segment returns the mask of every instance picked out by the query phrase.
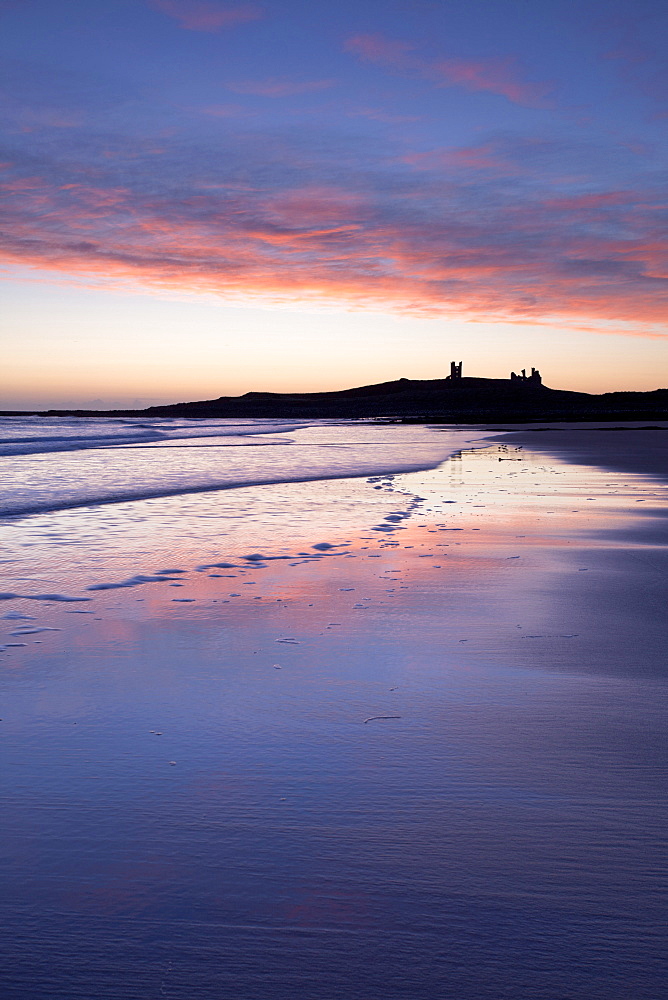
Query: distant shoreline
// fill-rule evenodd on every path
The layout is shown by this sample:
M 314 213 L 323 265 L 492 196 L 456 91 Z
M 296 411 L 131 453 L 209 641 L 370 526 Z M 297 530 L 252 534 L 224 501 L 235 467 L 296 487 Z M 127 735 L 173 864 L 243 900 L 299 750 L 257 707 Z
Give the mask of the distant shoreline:
M 668 388 L 644 392 L 627 391 L 593 394 L 554 389 L 541 384 L 504 379 L 462 378 L 454 380 L 447 378 L 430 380 L 399 380 L 331 392 L 301 393 L 250 392 L 241 396 L 177 403 L 140 409 L 93 409 L 1 410 L 0 416 L 85 417 L 215 419 L 373 419 L 396 422 L 470 424 L 492 421 L 515 423 L 581 421 L 646 421 L 668 419 Z

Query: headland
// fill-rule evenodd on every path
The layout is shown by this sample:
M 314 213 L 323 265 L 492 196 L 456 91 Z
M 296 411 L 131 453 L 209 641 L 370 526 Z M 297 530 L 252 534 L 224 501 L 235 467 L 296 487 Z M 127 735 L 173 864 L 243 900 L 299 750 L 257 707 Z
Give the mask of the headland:
M 416 422 L 477 423 L 484 421 L 530 422 L 534 421 L 651 420 L 668 419 L 668 387 L 645 392 L 621 391 L 593 394 L 551 388 L 543 384 L 535 368 L 530 375 L 512 373 L 508 380 L 461 376 L 461 363 L 452 362 L 450 377 L 422 380 L 404 378 L 337 391 L 296 393 L 251 391 L 239 396 L 222 396 L 215 399 L 182 402 L 139 409 L 96 410 L 76 409 L 42 411 L 45 416 L 216 418 L 381 419 Z M 15 411 L 4 411 L 1 415 L 20 415 Z

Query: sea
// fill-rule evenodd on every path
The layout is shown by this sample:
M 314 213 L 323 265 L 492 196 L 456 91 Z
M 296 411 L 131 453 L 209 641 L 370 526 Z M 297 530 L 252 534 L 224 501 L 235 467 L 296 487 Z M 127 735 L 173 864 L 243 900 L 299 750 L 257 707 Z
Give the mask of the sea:
M 3 489 L 0 516 L 34 514 L 48 511 L 265 484 L 365 476 L 388 472 L 405 472 L 434 466 L 481 434 L 451 430 L 450 434 L 427 432 L 420 426 L 386 426 L 361 422 L 320 421 L 310 425 L 289 421 L 251 420 L 200 420 L 6 417 L 0 419 L 0 458 L 15 460 L 2 462 Z
M 261 421 L 0 417 L 0 673 L 0 757 L 3 788 L 0 995 L 4 1000 L 660 1000 L 666 993 L 666 727 L 667 488 L 656 478 L 580 465 L 504 441 L 497 428 L 387 424 L 359 421 Z

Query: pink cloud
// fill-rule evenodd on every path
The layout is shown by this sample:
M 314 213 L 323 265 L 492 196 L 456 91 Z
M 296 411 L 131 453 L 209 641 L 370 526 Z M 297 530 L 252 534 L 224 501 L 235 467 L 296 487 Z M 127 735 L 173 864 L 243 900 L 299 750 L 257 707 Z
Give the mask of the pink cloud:
M 520 79 L 517 62 L 514 58 L 493 58 L 482 60 L 467 60 L 456 58 L 449 58 L 433 62 L 426 71 L 425 75 L 441 86 L 459 86 L 473 92 L 485 91 L 505 97 L 513 103 L 530 106 L 538 106 L 552 89 L 549 84 L 529 82 Z
M 241 81 L 227 85 L 229 89 L 236 93 L 254 95 L 275 98 L 290 96 L 327 89 L 334 85 L 335 81 L 331 79 L 327 79 L 307 81 L 298 81 L 285 78 L 270 78 L 263 80 L 255 80 Z
M 358 308 L 383 308 L 416 315 L 458 315 L 481 320 L 553 321 L 608 324 L 629 324 L 653 337 L 668 311 L 668 242 L 660 224 L 664 193 L 660 190 L 603 188 L 585 192 L 579 182 L 555 195 L 546 185 L 536 185 L 530 170 L 495 182 L 499 150 L 483 146 L 413 154 L 422 171 L 418 179 L 410 172 L 346 173 L 337 160 L 337 181 L 310 182 L 311 168 L 302 170 L 303 184 L 295 184 L 294 168 L 266 183 L 264 151 L 245 163 L 244 175 L 189 177 L 185 188 L 179 174 L 158 176 L 150 163 L 117 186 L 114 170 L 89 180 L 65 178 L 56 185 L 35 175 L 7 177 L 0 189 L 7 224 L 2 260 L 95 277 L 100 280 L 211 292 L 227 297 L 339 301 Z M 480 179 L 469 168 L 490 168 Z
M 211 117 L 224 118 L 248 117 L 248 110 L 240 104 L 211 105 L 197 109 L 200 113 Z
M 151 7 L 173 18 L 179 22 L 180 26 L 188 30 L 213 32 L 241 23 L 258 19 L 262 16 L 260 8 L 254 4 L 245 4 L 231 7 L 222 5 L 204 0 L 149 0 Z
M 270 218 L 284 226 L 295 228 L 319 226 L 328 229 L 343 223 L 349 224 L 358 222 L 365 205 L 364 199 L 359 193 L 335 187 L 311 185 L 278 193 L 269 199 L 265 206 Z
M 415 47 L 413 44 L 397 40 L 391 40 L 379 34 L 366 34 L 350 37 L 345 43 L 344 48 L 368 62 L 400 69 L 414 69 L 420 62 L 411 54 Z
M 472 92 L 487 92 L 502 96 L 514 103 L 527 106 L 540 106 L 552 88 L 550 84 L 533 82 L 522 79 L 520 66 L 514 57 L 494 57 L 483 59 L 464 59 L 456 57 L 430 59 L 414 54 L 415 46 L 410 43 L 388 39 L 381 35 L 360 35 L 349 38 L 344 48 L 365 61 L 401 72 L 417 75 L 430 81 L 440 87 L 457 86 Z
M 500 155 L 490 144 L 477 146 L 450 148 L 444 148 L 408 154 L 402 157 L 402 162 L 406 163 L 419 170 L 430 171 L 438 169 L 447 170 L 460 169 L 464 170 L 487 171 L 496 176 L 509 176 L 516 175 L 522 172 L 520 167 Z
M 382 109 L 371 107 L 359 107 L 347 112 L 348 116 L 354 118 L 359 117 L 388 124 L 400 124 L 421 121 L 423 117 L 415 115 L 401 115 L 385 111 Z
M 659 41 L 663 41 L 666 31 L 665 10 L 657 8 L 656 12 L 648 14 L 638 10 L 616 19 L 609 25 L 616 37 L 615 47 L 602 55 L 604 59 L 616 61 L 623 81 L 660 106 L 653 118 L 665 117 L 668 98 L 668 76 L 665 52 Z
M 563 197 L 551 199 L 544 202 L 545 206 L 551 209 L 579 212 L 585 212 L 610 206 L 614 206 L 634 204 L 637 209 L 640 200 L 638 195 L 627 191 L 614 191 L 610 192 L 585 194 L 572 197 Z

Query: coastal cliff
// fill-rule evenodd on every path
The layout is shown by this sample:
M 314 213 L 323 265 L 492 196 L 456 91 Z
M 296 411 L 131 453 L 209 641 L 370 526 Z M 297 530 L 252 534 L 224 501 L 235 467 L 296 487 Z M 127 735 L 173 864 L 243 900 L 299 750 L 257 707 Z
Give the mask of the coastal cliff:
M 379 418 L 415 421 L 470 423 L 493 420 L 510 422 L 590 420 L 635 420 L 668 419 L 668 388 L 646 392 L 612 392 L 599 395 L 555 389 L 528 380 L 471 378 L 420 380 L 402 379 L 332 392 L 294 393 L 250 392 L 238 397 L 222 396 L 216 399 L 176 403 L 137 410 L 50 410 L 43 415 L 120 416 L 197 418 L 287 418 L 307 419 L 328 418 Z

